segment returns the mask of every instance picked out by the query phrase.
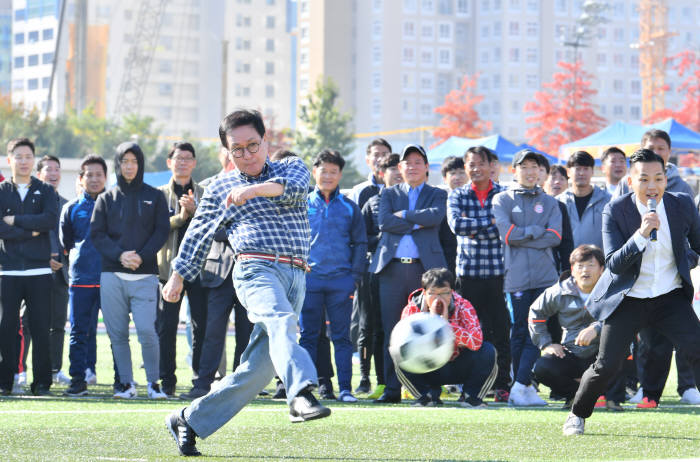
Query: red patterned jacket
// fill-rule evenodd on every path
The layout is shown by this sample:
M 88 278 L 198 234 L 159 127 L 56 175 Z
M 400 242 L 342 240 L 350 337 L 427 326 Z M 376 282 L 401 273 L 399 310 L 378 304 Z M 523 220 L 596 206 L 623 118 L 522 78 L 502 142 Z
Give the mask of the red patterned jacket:
M 478 317 L 471 303 L 453 291 L 452 293 L 454 309 L 450 312 L 449 321 L 455 335 L 455 350 L 450 360 L 454 360 L 459 354 L 459 348 L 467 348 L 474 351 L 481 349 L 483 341 L 483 334 Z M 422 299 L 424 289 L 421 288 L 413 292 L 409 297 L 408 304 L 403 310 L 401 316 L 401 320 L 411 315 L 421 312 Z

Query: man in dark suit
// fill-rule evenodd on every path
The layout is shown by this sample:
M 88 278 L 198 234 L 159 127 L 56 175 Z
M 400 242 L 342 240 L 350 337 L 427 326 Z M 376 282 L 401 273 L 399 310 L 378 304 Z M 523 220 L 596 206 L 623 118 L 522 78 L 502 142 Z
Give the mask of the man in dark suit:
M 390 335 L 394 326 L 400 319 L 402 310 L 411 292 L 420 287 L 422 274 L 431 268 L 446 267 L 446 261 L 440 244 L 438 231 L 446 212 L 447 191 L 426 184 L 429 165 L 424 149 L 418 145 L 408 145 L 402 152 L 399 168 L 405 183 L 386 188 L 381 195 L 378 220 L 381 238 L 371 262 L 370 271 L 377 274 L 379 278 L 381 314 L 385 335 L 384 346 L 384 365 L 386 385 L 384 392 L 375 402 L 382 403 L 397 403 L 401 401 L 400 385 L 394 365 L 388 351 Z
M 690 276 L 691 250 L 700 253 L 700 219 L 690 198 L 683 194 L 665 192 L 667 181 L 663 159 L 651 150 L 641 148 L 630 157 L 629 185 L 633 191 L 610 202 L 603 211 L 603 240 L 606 257 L 606 269 L 591 294 L 587 303 L 589 312 L 603 324 L 599 351 L 596 361 L 584 374 L 563 430 L 565 435 L 584 434 L 584 419 L 590 416 L 596 401 L 606 387 L 610 378 L 617 372 L 627 354 L 629 345 L 634 336 L 641 328 L 652 325 L 668 337 L 692 364 L 696 377 L 700 377 L 700 322 L 691 305 L 693 288 Z

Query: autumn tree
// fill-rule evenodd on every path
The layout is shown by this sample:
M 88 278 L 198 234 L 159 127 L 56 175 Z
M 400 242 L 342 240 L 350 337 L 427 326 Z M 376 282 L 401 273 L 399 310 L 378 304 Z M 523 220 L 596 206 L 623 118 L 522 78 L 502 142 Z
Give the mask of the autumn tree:
M 655 112 L 644 122 L 653 123 L 671 117 L 680 123 L 696 131 L 700 131 L 700 54 L 690 50 L 686 50 L 666 59 L 666 63 L 671 65 L 680 78 L 685 78 L 677 88 L 677 92 L 686 95 L 679 110 L 675 111 L 671 109 L 663 109 Z M 664 90 L 668 89 L 667 85 Z
M 465 75 L 460 89 L 451 90 L 446 96 L 444 104 L 434 109 L 435 112 L 443 116 L 439 126 L 433 132 L 433 136 L 438 139 L 434 146 L 443 142 L 452 136 L 475 138 L 483 136 L 491 129 L 491 123 L 481 119 L 476 107 L 484 98 L 483 95 L 477 94 L 477 84 L 478 74 L 473 76 Z
M 526 133 L 527 141 L 541 151 L 551 153 L 557 153 L 561 145 L 583 138 L 597 131 L 604 126 L 605 120 L 595 112 L 592 100 L 597 91 L 591 87 L 591 75 L 582 69 L 582 62 L 570 63 L 561 61 L 557 64 L 562 70 L 553 74 L 553 81 L 542 84 L 543 90 L 534 93 L 534 100 L 525 104 L 524 111 L 535 114 L 526 118 L 525 122 L 530 126 Z

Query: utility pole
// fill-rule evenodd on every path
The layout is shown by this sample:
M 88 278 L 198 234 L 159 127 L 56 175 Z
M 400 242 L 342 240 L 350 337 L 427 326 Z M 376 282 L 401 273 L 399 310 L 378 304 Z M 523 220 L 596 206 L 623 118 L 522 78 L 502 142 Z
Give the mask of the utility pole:
M 74 108 L 77 113 L 83 112 L 87 104 L 86 100 L 87 72 L 86 55 L 87 57 L 87 0 L 76 0 L 75 7 L 75 28 L 73 40 L 73 44 L 75 56 L 75 93 Z

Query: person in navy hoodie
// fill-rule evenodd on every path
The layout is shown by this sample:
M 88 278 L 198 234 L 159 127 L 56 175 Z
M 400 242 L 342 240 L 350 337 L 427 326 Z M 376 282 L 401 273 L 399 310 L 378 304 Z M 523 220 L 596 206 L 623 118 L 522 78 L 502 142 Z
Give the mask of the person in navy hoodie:
M 81 396 L 88 393 L 86 374 L 94 375 L 96 360 L 96 333 L 98 314 L 100 303 L 100 279 L 102 267 L 102 257 L 90 238 L 90 223 L 97 196 L 104 191 L 107 177 L 107 164 L 101 156 L 89 155 L 81 163 L 79 174 L 81 190 L 79 196 L 66 204 L 61 211 L 59 234 L 62 247 L 69 253 L 70 271 L 69 291 L 70 335 L 69 353 L 71 384 L 64 393 L 69 396 Z
M 353 402 L 358 401 L 351 393 L 352 361 L 352 344 L 350 338 L 350 325 L 352 309 L 352 294 L 362 278 L 367 250 L 367 236 L 363 218 L 358 205 L 340 193 L 339 186 L 345 161 L 337 151 L 323 150 L 317 155 L 313 165 L 313 174 L 316 185 L 315 190 L 308 195 L 309 219 L 311 230 L 311 242 L 309 260 L 311 271 L 306 278 L 306 295 L 300 316 L 301 333 L 299 344 L 307 350 L 312 358 L 316 359 L 322 316 L 325 307 L 326 317 L 330 322 L 331 340 L 333 341 L 339 386 L 338 401 Z

